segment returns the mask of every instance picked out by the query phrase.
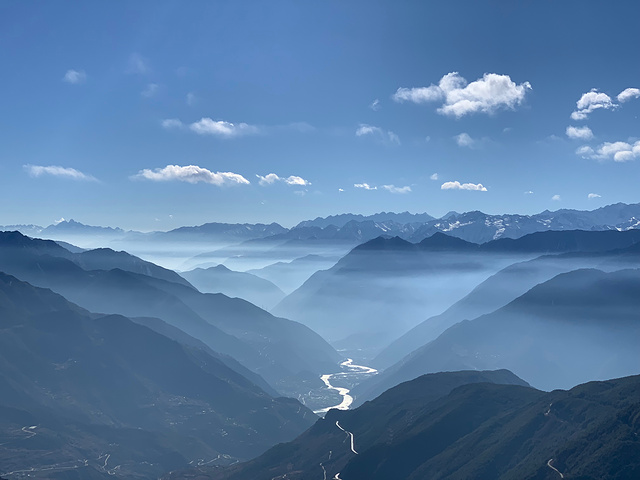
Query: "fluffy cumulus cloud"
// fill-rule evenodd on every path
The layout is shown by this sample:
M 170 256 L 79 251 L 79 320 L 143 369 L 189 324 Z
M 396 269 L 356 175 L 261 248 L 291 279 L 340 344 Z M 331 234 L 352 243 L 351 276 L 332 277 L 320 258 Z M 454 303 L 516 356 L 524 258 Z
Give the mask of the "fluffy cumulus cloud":
M 569 138 L 576 139 L 585 140 L 589 140 L 593 138 L 593 133 L 588 126 L 579 127 L 571 126 L 566 127 L 566 134 Z
M 28 164 L 23 166 L 31 177 L 51 176 L 82 181 L 96 181 L 96 178 L 73 168 L 58 166 L 41 166 Z
M 393 185 L 383 185 L 380 187 L 392 193 L 397 194 L 404 194 L 409 193 L 412 191 L 410 186 L 397 187 Z
M 427 87 L 409 88 L 399 88 L 392 97 L 397 102 L 409 102 L 420 104 L 435 102 L 443 102 L 437 110 L 441 114 L 459 118 L 468 114 L 477 113 L 492 114 L 501 109 L 513 110 L 523 102 L 528 91 L 532 88 L 529 82 L 518 84 L 514 83 L 509 76 L 492 73 L 485 73 L 482 78 L 470 83 L 456 72 L 452 72 L 442 77 L 437 85 L 433 84 Z
M 576 153 L 584 158 L 588 158 L 605 161 L 606 160 L 612 160 L 616 162 L 626 162 L 640 158 L 640 140 L 633 143 L 619 141 L 617 142 L 606 142 L 596 147 L 595 149 L 589 146 L 585 146 L 579 147 L 576 151 Z
M 617 105 L 613 103 L 611 99 L 607 94 L 600 92 L 596 89 L 592 89 L 592 90 L 582 95 L 580 99 L 576 103 L 576 110 L 571 115 L 572 120 L 583 120 L 587 119 L 589 114 L 598 109 L 614 109 Z
M 588 195 L 588 199 L 602 198 L 600 197 L 602 196 L 596 193 L 589 193 Z
M 228 172 L 213 172 L 205 168 L 194 165 L 181 166 L 177 165 L 167 165 L 166 167 L 154 169 L 143 169 L 131 179 L 143 179 L 162 182 L 171 181 L 178 181 L 190 183 L 209 183 L 217 186 L 250 184 L 250 182 L 240 174 Z
M 70 69 L 64 74 L 63 81 L 70 84 L 79 84 L 85 82 L 87 77 L 85 72 L 81 70 Z
M 298 176 L 281 177 L 274 173 L 270 173 L 264 176 L 258 175 L 255 176 L 259 179 L 259 185 L 264 186 L 273 184 L 277 182 L 284 183 L 288 185 L 295 186 L 307 186 L 312 184 L 308 181 Z
M 481 191 L 486 192 L 488 189 L 481 184 L 465 183 L 462 184 L 458 181 L 450 181 L 442 184 L 441 187 L 442 190 L 460 190 Z
M 366 190 L 377 190 L 377 188 L 376 186 L 372 186 L 367 183 L 360 183 L 358 184 L 354 184 L 354 187 Z
M 628 88 L 624 90 L 619 94 L 618 93 L 617 100 L 621 103 L 623 103 L 632 99 L 636 98 L 640 98 L 640 89 L 636 88 Z
M 230 122 L 220 120 L 215 121 L 208 117 L 205 117 L 200 120 L 189 125 L 189 128 L 196 133 L 203 135 L 210 135 L 225 138 L 230 138 L 259 133 L 259 128 L 255 126 L 244 123 L 235 124 Z
M 359 137 L 366 136 L 371 136 L 375 138 L 384 143 L 400 144 L 400 139 L 394 132 L 390 131 L 386 131 L 379 127 L 365 124 L 360 124 L 355 134 Z

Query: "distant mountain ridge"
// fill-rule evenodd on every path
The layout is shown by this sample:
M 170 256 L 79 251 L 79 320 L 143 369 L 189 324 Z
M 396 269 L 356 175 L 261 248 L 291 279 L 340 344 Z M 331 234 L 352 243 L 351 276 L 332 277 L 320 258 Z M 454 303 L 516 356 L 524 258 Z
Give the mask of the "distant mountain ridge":
M 412 214 L 408 212 L 397 213 L 389 212 L 382 212 L 370 215 L 353 214 L 349 213 L 327 216 L 329 217 L 318 217 L 313 220 L 309 220 L 301 222 L 293 228 L 314 227 L 326 228 L 331 225 L 341 228 L 348 223 L 354 221 L 358 223 L 367 221 L 380 222 L 386 222 L 390 221 L 401 224 L 416 223 L 426 223 L 436 218 L 426 213 Z
M 38 235 L 51 238 L 73 234 L 97 235 L 123 238 L 130 240 L 161 241 L 219 241 L 234 242 L 264 239 L 278 240 L 299 239 L 349 240 L 355 242 L 364 242 L 381 235 L 398 236 L 412 242 L 418 242 L 440 231 L 476 243 L 482 243 L 501 238 L 517 238 L 535 232 L 553 230 L 619 230 L 640 229 L 640 203 L 634 204 L 617 203 L 589 211 L 585 210 L 562 209 L 555 211 L 546 210 L 534 215 L 510 214 L 489 214 L 479 211 L 460 213 L 452 211 L 439 218 L 435 218 L 425 212 L 420 214 L 384 212 L 368 215 L 348 213 L 302 221 L 292 228 L 286 228 L 276 223 L 266 224 L 234 224 L 213 222 L 195 226 L 186 226 L 167 231 L 143 233 L 123 230 L 119 228 L 90 226 L 72 220 L 59 222 L 44 228 L 36 225 L 24 225 L 0 226 L 0 230 L 17 230 L 27 235 Z

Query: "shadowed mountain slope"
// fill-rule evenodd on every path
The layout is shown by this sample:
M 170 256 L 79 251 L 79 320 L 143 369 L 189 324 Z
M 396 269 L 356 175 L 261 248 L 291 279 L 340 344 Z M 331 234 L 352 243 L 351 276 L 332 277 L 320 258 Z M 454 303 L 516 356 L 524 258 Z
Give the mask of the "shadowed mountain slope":
M 172 474 L 171 479 L 190 478 L 224 480 L 269 480 L 280 477 L 295 480 L 315 478 L 339 478 L 343 480 L 397 480 L 445 479 L 554 480 L 561 477 L 588 480 L 632 480 L 640 473 L 640 402 L 640 376 L 584 384 L 567 391 L 542 392 L 522 385 L 521 381 L 508 371 L 493 372 L 455 372 L 426 375 L 399 385 L 353 411 L 332 410 L 296 440 L 273 448 L 255 460 L 226 468 L 200 468 Z
M 324 340 L 305 326 L 288 320 L 277 318 L 247 302 L 239 299 L 232 299 L 220 294 L 202 294 L 190 286 L 186 281 L 182 284 L 120 269 L 85 271 L 67 257 L 72 254 L 53 242 L 31 240 L 25 237 L 17 237 L 18 243 L 25 247 L 2 244 L 0 248 L 0 269 L 38 286 L 50 288 L 91 311 L 120 314 L 132 317 L 157 317 L 203 342 L 215 351 L 232 356 L 275 386 L 302 372 L 322 373 L 334 367 L 340 357 Z M 54 249 L 53 253 L 66 252 L 64 257 L 37 254 L 42 251 L 48 253 Z
M 295 400 L 273 398 L 247 379 L 204 350 L 183 345 L 119 315 L 94 315 L 74 305 L 49 290 L 34 287 L 11 276 L 0 273 L 0 411 L 1 437 L 0 462 L 2 473 L 31 468 L 31 477 L 48 478 L 53 474 L 72 469 L 74 478 L 93 478 L 95 474 L 117 474 L 120 478 L 153 477 L 201 458 L 214 459 L 227 455 L 238 458 L 251 458 L 276 442 L 290 439 L 309 426 L 314 415 Z
M 454 325 L 433 341 L 416 350 L 399 362 L 354 389 L 359 402 L 373 398 L 390 387 L 425 373 L 466 369 L 484 369 L 507 368 L 527 380 L 535 387 L 544 389 L 565 388 L 587 381 L 640 373 L 640 351 L 637 346 L 640 339 L 640 270 L 625 270 L 608 273 L 591 269 L 561 274 L 533 288 L 497 311 L 470 321 L 466 320 Z

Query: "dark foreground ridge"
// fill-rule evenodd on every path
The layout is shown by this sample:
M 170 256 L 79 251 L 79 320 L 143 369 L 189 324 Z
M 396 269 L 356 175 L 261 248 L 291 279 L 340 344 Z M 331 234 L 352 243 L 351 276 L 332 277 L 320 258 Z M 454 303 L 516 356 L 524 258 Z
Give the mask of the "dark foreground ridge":
M 583 384 L 568 391 L 558 390 L 547 393 L 526 386 L 514 375 L 505 370 L 492 372 L 457 372 L 426 375 L 399 385 L 353 411 L 331 411 L 306 432 L 292 442 L 276 446 L 255 460 L 227 468 L 203 468 L 171 474 L 170 479 L 258 480 L 285 477 L 290 480 L 313 478 L 334 478 L 337 473 L 342 480 L 435 479 L 555 479 L 562 478 L 588 480 L 605 479 L 628 480 L 640 478 L 640 376 Z

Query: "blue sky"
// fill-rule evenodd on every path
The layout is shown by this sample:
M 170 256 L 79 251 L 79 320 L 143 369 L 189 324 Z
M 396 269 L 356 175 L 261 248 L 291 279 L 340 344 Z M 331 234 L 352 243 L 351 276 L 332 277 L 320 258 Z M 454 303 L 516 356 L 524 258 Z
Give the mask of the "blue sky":
M 613 202 L 640 202 L 640 63 L 638 59 L 640 4 L 636 1 L 454 1 L 194 2 L 0 2 L 0 200 L 3 206 L 0 224 L 31 223 L 46 225 L 61 218 L 141 230 L 162 229 L 208 222 L 279 222 L 288 227 L 304 219 L 346 212 L 411 211 L 441 215 L 451 210 L 526 213 L 563 208 L 593 209 Z

